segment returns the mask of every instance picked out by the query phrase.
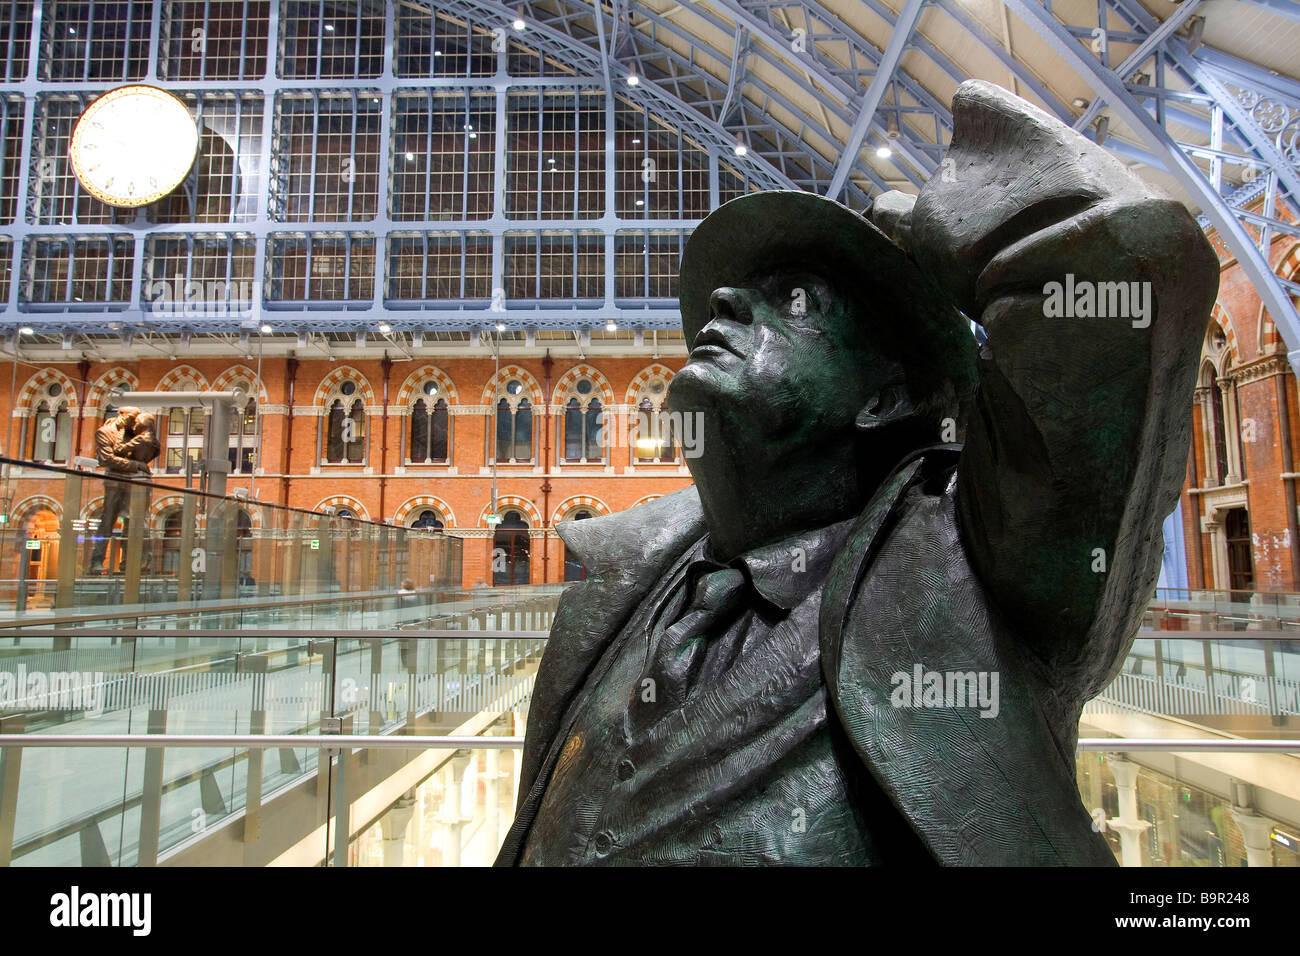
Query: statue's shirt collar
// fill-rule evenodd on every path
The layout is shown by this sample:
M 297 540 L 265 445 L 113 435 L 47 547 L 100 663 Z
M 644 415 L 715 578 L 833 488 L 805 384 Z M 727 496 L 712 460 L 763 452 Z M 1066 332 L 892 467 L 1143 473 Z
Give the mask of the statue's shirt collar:
M 836 555 L 846 541 L 854 521 L 852 517 L 821 528 L 801 532 L 752 549 L 726 564 L 744 571 L 749 582 L 762 598 L 785 611 L 792 610 L 823 582 Z M 699 559 L 721 565 L 712 556 L 707 535 L 700 545 Z

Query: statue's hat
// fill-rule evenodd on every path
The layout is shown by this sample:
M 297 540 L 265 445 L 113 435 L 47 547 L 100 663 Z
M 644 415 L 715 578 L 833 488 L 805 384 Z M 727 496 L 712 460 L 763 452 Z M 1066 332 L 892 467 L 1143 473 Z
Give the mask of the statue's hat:
M 861 321 L 877 324 L 883 341 L 895 344 L 891 352 L 899 358 L 945 366 L 958 362 L 973 371 L 974 343 L 971 328 L 939 284 L 924 273 L 907 253 L 871 221 L 838 202 L 807 191 L 766 191 L 746 194 L 719 206 L 698 225 L 689 239 L 681 261 L 679 297 L 687 349 L 710 318 L 710 299 L 715 289 L 748 284 L 777 268 L 787 266 L 806 268 L 828 281 L 836 290 L 857 300 Z M 947 361 L 932 363 L 940 355 Z

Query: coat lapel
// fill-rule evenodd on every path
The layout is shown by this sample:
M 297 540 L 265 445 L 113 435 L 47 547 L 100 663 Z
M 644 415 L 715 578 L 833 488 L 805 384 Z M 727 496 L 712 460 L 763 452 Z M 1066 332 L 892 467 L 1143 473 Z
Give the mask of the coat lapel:
M 520 802 L 515 821 L 498 857 L 498 865 L 513 865 L 534 817 L 549 775 L 549 767 L 562 739 L 562 722 L 593 668 L 644 597 L 679 556 L 706 532 L 697 490 L 692 487 L 614 515 L 557 524 L 556 532 L 587 569 L 588 578 L 565 591 L 556 613 L 531 696 L 527 732 L 520 777 Z
M 1106 843 L 1092 832 L 1069 768 L 1035 698 L 1037 682 L 999 636 L 1004 632 L 964 557 L 949 496 L 925 495 L 897 528 L 904 540 L 892 541 L 896 526 L 889 519 L 920 474 L 916 463 L 898 470 L 863 513 L 828 578 L 820 615 L 823 665 L 833 704 L 860 757 L 939 862 L 951 865 L 1114 865 Z M 983 717 L 975 706 L 921 706 L 915 697 L 901 707 L 895 697 L 898 674 L 914 675 L 918 664 L 924 672 L 998 675 L 997 716 Z

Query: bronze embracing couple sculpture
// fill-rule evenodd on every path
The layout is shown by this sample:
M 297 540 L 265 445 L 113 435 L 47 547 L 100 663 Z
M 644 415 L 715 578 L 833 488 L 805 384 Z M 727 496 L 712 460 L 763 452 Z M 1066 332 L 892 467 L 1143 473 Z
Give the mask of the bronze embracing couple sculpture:
M 1104 150 L 997 86 L 970 81 L 954 97 L 954 139 L 940 174 L 915 198 L 881 195 L 865 218 L 813 193 L 753 193 L 721 206 L 696 228 L 682 256 L 680 299 L 690 358 L 671 384 L 670 408 L 703 421 L 702 454 L 688 461 L 696 486 L 613 516 L 559 526 L 590 576 L 564 594 L 536 680 L 522 765 L 519 809 L 498 864 L 1113 864 L 1076 791 L 1074 750 L 1081 707 L 1118 673 L 1160 569 L 1162 520 L 1173 508 L 1184 473 L 1196 360 L 1218 285 L 1217 256 L 1182 205 L 1153 196 Z

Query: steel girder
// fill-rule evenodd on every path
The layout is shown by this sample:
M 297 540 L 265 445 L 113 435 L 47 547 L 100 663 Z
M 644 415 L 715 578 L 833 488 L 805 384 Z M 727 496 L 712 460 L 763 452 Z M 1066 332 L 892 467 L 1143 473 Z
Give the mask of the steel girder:
M 1098 60 L 1052 12 L 1035 0 L 1005 0 L 1008 6 L 1107 101 L 1108 107 L 1143 139 L 1149 149 L 1165 161 L 1166 167 L 1201 205 L 1204 214 L 1232 250 L 1276 322 L 1279 331 L 1291 350 L 1288 357 L 1294 369 L 1300 364 L 1300 316 L 1268 260 L 1218 186 L 1193 160 L 1195 148 L 1181 145 L 1167 131 L 1159 97 L 1154 117 L 1135 97 L 1134 87 Z M 1187 78 L 1200 89 L 1214 108 L 1215 122 L 1222 123 L 1224 111 L 1230 113 L 1239 132 L 1258 150 L 1263 148 L 1267 138 L 1256 122 L 1226 95 L 1226 90 L 1194 64 L 1185 61 L 1191 57 L 1167 44 L 1154 55 L 1168 58 L 1176 69 L 1186 71 Z M 1098 12 L 1113 10 L 1138 29 L 1156 30 L 1157 24 L 1130 0 L 1103 0 Z M 1289 179 L 1288 171 L 1272 165 L 1268 176 Z M 1165 64 L 1157 63 L 1157 73 Z

